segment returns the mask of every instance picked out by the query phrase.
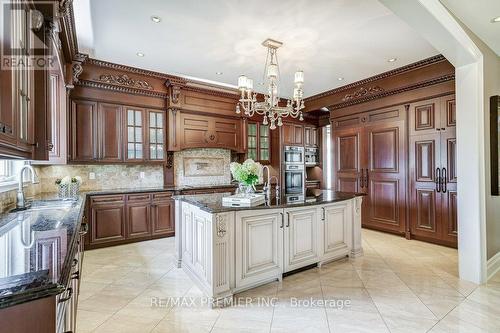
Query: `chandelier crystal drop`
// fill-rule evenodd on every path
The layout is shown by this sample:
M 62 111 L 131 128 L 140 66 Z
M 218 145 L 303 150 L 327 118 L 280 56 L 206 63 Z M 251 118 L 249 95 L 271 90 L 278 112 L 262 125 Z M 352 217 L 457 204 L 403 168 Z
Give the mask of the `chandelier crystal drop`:
M 303 94 L 304 72 L 300 70 L 295 73 L 294 81 L 293 98 L 286 101 L 286 106 L 280 106 L 279 87 L 279 80 L 280 74 L 277 53 L 277 49 L 284 44 L 271 39 L 267 39 L 261 44 L 267 48 L 267 55 L 264 76 L 264 80 L 267 84 L 267 92 L 264 96 L 264 101 L 257 101 L 257 94 L 254 90 L 253 85 L 253 80 L 242 74 L 238 79 L 238 88 L 241 92 L 241 96 L 236 107 L 236 113 L 240 114 L 242 110 L 246 116 L 251 117 L 256 113 L 263 116 L 263 125 L 268 125 L 272 131 L 276 126 L 282 126 L 282 118 L 287 117 L 299 118 L 302 122 L 303 115 L 301 110 L 305 108 Z

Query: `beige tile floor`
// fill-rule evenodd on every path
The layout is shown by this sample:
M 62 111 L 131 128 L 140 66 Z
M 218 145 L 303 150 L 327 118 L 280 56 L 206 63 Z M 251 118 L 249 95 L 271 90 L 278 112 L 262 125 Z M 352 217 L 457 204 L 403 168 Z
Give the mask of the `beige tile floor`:
M 239 300 L 252 300 L 248 306 L 241 305 L 220 309 L 212 309 L 200 303 L 202 293 L 182 271 L 174 267 L 174 238 L 151 241 L 85 252 L 85 256 L 78 313 L 77 333 L 92 332 L 214 332 L 394 332 L 430 332 L 434 333 L 455 332 L 500 332 L 500 273 L 487 284 L 480 286 L 457 279 L 457 251 L 451 249 L 363 229 L 363 244 L 365 255 L 359 258 L 342 260 L 286 277 L 282 283 L 274 282 L 238 295 Z M 165 304 L 161 307 L 151 306 L 151 297 L 193 299 L 198 301 L 195 306 Z M 329 303 L 295 306 L 298 301 L 312 300 L 338 301 L 349 300 L 351 304 L 342 308 Z M 272 304 L 258 304 L 263 300 L 273 300 Z M 292 296 L 297 302 L 290 303 Z

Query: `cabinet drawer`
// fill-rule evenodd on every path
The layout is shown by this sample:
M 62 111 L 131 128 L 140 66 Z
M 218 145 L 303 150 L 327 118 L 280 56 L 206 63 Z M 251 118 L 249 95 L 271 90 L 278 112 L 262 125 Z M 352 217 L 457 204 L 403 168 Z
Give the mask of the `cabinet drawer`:
M 118 202 L 123 202 L 124 200 L 124 196 L 122 195 L 112 195 L 110 196 L 95 196 L 91 198 L 91 204 Z
M 136 202 L 141 201 L 149 201 L 151 197 L 151 195 L 149 194 L 131 194 L 127 195 L 127 201 L 131 201 Z
M 153 193 L 153 200 L 170 199 L 172 197 L 172 193 L 170 192 L 161 192 L 159 193 Z

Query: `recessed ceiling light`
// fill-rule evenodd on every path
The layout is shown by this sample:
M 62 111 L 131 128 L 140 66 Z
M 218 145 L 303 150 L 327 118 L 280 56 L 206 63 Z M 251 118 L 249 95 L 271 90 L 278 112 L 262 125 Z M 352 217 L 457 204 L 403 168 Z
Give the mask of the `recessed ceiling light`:
M 491 23 L 500 23 L 500 16 L 496 17 L 491 20 Z
M 224 73 L 219 71 L 214 74 L 218 75 L 222 75 Z
M 141 52 L 137 52 L 136 55 L 139 57 L 144 57 L 145 55 L 145 54 Z
M 338 77 L 338 81 L 342 81 L 345 79 L 342 77 Z
M 161 18 L 158 16 L 151 16 L 151 20 L 156 23 L 160 23 L 161 22 Z
M 394 62 L 397 61 L 397 58 L 391 58 L 386 61 L 390 62 Z

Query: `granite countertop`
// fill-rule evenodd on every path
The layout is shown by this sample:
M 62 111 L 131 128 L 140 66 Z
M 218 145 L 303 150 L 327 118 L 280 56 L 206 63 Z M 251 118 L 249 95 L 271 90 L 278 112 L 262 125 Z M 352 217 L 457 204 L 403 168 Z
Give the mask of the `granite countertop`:
M 72 263 L 76 249 L 87 197 L 93 195 L 121 194 L 147 192 L 171 192 L 178 193 L 184 190 L 220 188 L 227 187 L 229 192 L 238 185 L 232 184 L 223 185 L 194 187 L 190 186 L 169 186 L 134 188 L 124 188 L 105 190 L 85 191 L 75 200 L 65 201 L 64 206 L 58 205 L 57 193 L 50 193 L 38 195 L 30 199 L 36 208 L 18 212 L 0 214 L 0 309 L 45 297 L 56 295 L 64 291 L 71 273 Z M 55 263 L 46 258 L 47 251 L 55 251 Z
M 178 195 L 173 197 L 174 199 L 190 203 L 209 213 L 222 213 L 222 212 L 263 209 L 291 208 L 296 207 L 316 205 L 326 204 L 351 199 L 357 196 L 363 196 L 364 194 L 360 193 L 338 192 L 329 190 L 307 189 L 305 197 L 305 200 L 297 201 L 290 203 L 286 203 L 286 196 L 282 195 L 279 197 L 273 196 L 262 205 L 250 207 L 227 207 L 222 205 L 222 198 L 226 196 L 232 195 L 232 193 L 225 193 L 190 195 Z
M 56 201 L 50 201 L 57 198 L 57 194 L 46 194 L 35 197 L 33 204 L 36 208 L 14 213 L 0 214 L 0 246 L 2 250 L 0 254 L 0 309 L 44 297 L 58 294 L 65 290 L 69 277 L 79 235 L 81 221 L 84 209 L 85 195 L 81 195 L 78 199 L 65 201 L 64 205 L 59 205 L 55 208 Z M 51 258 L 46 257 L 51 250 L 55 255 Z
M 170 186 L 148 187 L 125 188 L 107 189 L 87 191 L 86 190 L 85 194 L 90 195 L 104 195 L 121 194 L 132 193 L 155 192 L 179 192 L 189 190 L 203 190 L 225 188 L 231 189 L 239 186 L 235 183 L 233 184 L 215 185 L 193 186 Z

